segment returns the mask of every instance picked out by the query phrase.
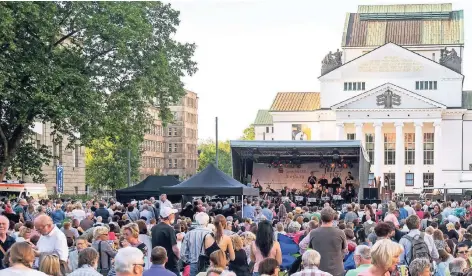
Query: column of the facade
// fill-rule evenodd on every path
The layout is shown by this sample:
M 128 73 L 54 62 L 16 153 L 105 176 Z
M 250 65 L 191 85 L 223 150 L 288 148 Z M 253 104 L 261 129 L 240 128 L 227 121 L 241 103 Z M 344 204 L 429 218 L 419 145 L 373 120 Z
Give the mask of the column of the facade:
M 442 133 L 441 122 L 435 122 L 434 125 L 434 182 L 435 186 L 442 185 L 442 171 L 441 160 L 440 156 L 442 147 L 441 145 L 442 141 Z
M 423 151 L 424 153 L 423 144 L 423 123 L 421 122 L 415 122 L 415 155 L 414 178 L 414 186 L 415 190 L 420 189 L 423 187 Z
M 383 186 L 383 181 L 382 166 L 383 162 L 382 158 L 383 146 L 382 127 L 382 123 L 381 122 L 377 122 L 373 124 L 375 130 L 374 143 L 374 174 L 375 178 L 381 177 L 380 178 L 381 181 Z
M 365 137 L 364 137 L 362 129 L 363 129 L 363 124 L 362 122 L 358 122 L 354 124 L 356 125 L 355 126 L 356 140 L 360 140 L 364 148 L 365 148 Z
M 404 145 L 403 124 L 404 123 L 400 122 L 395 123 L 396 133 L 395 157 L 395 193 L 403 193 L 405 190 L 405 177 L 403 172 L 404 164 L 404 151 L 405 153 Z
M 344 127 L 344 123 L 337 123 L 336 126 L 337 131 L 336 132 L 336 140 L 344 140 L 346 139 L 345 134 Z

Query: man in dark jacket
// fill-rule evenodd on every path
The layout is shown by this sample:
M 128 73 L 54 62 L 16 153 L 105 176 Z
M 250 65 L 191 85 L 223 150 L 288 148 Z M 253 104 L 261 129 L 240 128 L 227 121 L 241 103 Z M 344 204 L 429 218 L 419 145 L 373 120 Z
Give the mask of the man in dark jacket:
M 105 204 L 102 202 L 99 203 L 99 208 L 95 211 L 95 215 L 96 217 L 101 216 L 104 223 L 108 223 L 110 215 L 108 211 L 105 207 Z

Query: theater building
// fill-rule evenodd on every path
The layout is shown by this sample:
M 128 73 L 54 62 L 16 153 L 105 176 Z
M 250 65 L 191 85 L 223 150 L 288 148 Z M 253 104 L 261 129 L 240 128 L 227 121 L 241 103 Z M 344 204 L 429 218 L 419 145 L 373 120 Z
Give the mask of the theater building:
M 359 6 L 357 13 L 347 13 L 340 51 L 330 51 L 322 61 L 320 80 L 320 92 L 300 92 L 278 93 L 269 109 L 258 113 L 255 123 L 257 140 L 361 140 L 371 162 L 369 180 L 379 179 L 384 186 L 396 193 L 418 193 L 425 189 L 472 181 L 472 91 L 465 91 L 463 85 L 464 81 L 462 57 L 464 50 L 464 33 L 463 10 L 454 11 L 451 4 L 411 5 Z

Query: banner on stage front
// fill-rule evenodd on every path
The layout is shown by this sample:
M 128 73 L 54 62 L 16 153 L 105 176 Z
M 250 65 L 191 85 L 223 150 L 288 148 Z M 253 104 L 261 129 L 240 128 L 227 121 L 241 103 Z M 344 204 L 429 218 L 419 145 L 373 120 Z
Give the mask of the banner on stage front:
M 344 184 L 349 171 L 354 178 L 354 183 L 358 183 L 358 164 L 354 163 L 352 168 L 345 168 L 335 167 L 337 168 L 326 167 L 320 168 L 320 163 L 316 162 L 312 163 L 307 163 L 301 164 L 299 168 L 297 166 L 293 167 L 287 167 L 284 165 L 278 168 L 274 168 L 273 166 L 269 167 L 268 164 L 258 163 L 253 163 L 253 172 L 252 181 L 254 184 L 257 180 L 261 186 L 265 188 L 270 185 L 272 189 L 279 190 L 286 186 L 291 189 L 295 188 L 300 189 L 306 185 L 311 171 L 318 180 L 324 175 L 330 183 L 335 174 L 338 174 Z
M 311 140 L 311 129 L 308 125 L 304 124 L 292 124 L 292 140 L 302 140 L 306 141 Z

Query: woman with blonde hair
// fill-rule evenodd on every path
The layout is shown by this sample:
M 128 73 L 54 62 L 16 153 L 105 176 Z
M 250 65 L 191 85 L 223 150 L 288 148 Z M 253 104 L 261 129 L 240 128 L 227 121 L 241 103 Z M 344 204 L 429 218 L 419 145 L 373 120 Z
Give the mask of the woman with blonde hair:
M 211 267 L 224 270 L 226 268 L 227 262 L 226 255 L 224 251 L 220 250 L 217 250 L 212 253 L 211 253 L 209 257 L 210 261 L 210 267 Z
M 250 276 L 249 265 L 248 267 L 247 257 L 246 253 L 244 249 L 244 245 L 242 239 L 237 235 L 232 235 L 231 239 L 233 243 L 235 252 L 235 259 L 229 263 L 229 270 L 234 272 L 239 276 Z
M 98 263 L 97 271 L 103 275 L 107 275 L 112 266 L 112 260 L 117 253 L 110 245 L 107 241 L 108 241 L 108 235 L 109 229 L 103 226 L 95 227 L 93 231 L 93 239 L 92 246 L 98 253 L 99 258 Z
M 9 251 L 9 267 L 0 271 L 0 275 L 17 276 L 48 276 L 45 273 L 32 269 L 33 263 L 35 260 L 35 254 L 33 249 L 29 243 L 25 242 L 18 242 L 13 244 Z
M 358 274 L 360 276 L 383 276 L 387 273 L 395 270 L 400 261 L 400 256 L 403 251 L 403 247 L 397 243 L 395 243 L 387 239 L 383 239 L 378 241 L 372 246 L 371 251 L 371 260 L 372 266 L 366 270 Z
M 58 256 L 53 254 L 54 255 L 46 255 L 42 260 L 39 269 L 39 271 L 43 272 L 48 275 L 51 276 L 62 276 L 62 274 L 60 268 L 60 262 Z
M 29 242 L 32 235 L 32 230 L 24 226 L 21 226 L 19 232 L 18 239 L 17 237 L 16 242 L 22 242 L 27 241 Z
M 139 239 L 139 228 L 138 224 L 134 223 L 130 223 L 125 225 L 122 228 L 122 235 L 132 247 L 138 248 L 143 254 L 144 256 L 148 256 L 148 251 L 152 249 L 147 247 L 145 243 L 141 242 Z M 145 267 L 148 268 L 149 266 L 149 259 L 145 257 Z
M 78 201 L 75 205 L 75 209 L 72 212 L 73 219 L 75 219 L 79 220 L 79 222 L 85 219 L 86 218 L 86 214 L 81 203 L 79 202 Z

